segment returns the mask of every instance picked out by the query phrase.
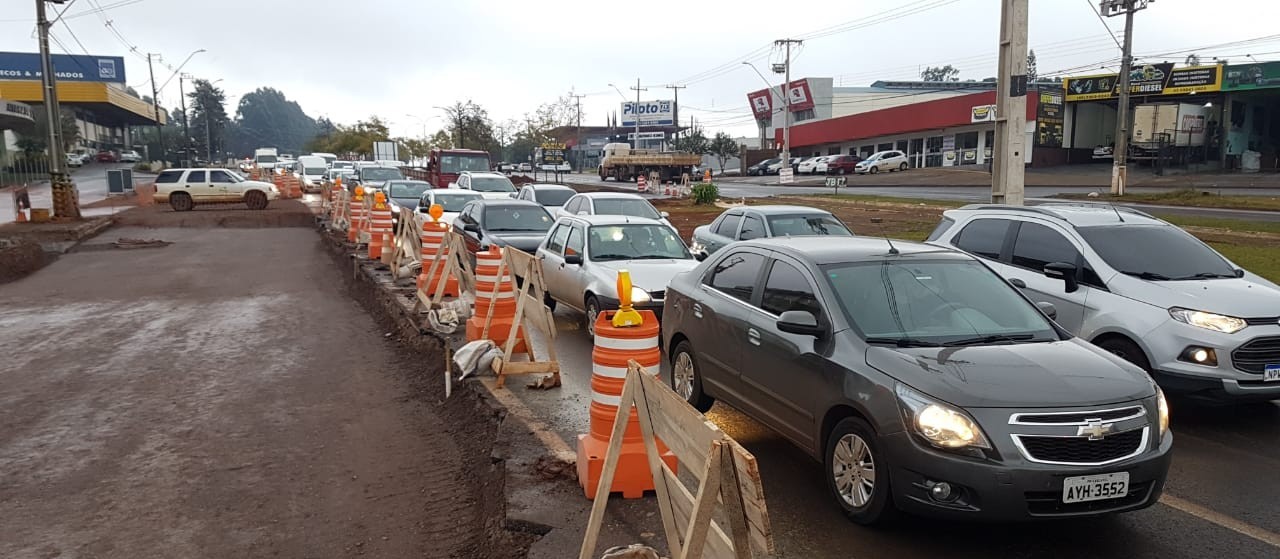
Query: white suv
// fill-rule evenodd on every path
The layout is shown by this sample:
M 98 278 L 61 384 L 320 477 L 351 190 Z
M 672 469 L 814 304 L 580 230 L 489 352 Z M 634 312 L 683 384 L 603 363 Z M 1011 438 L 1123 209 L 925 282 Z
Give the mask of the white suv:
M 230 170 L 213 168 L 198 168 L 196 169 L 171 169 L 161 172 L 155 179 L 156 192 L 153 199 L 159 203 L 167 203 L 176 211 L 187 211 L 199 204 L 239 202 L 243 201 L 251 209 L 260 210 L 266 208 L 269 201 L 279 199 L 279 192 L 272 183 L 248 180 Z
M 905 171 L 910 167 L 906 156 L 903 152 L 894 150 L 877 152 L 855 165 L 855 173 L 862 174 L 868 173 L 875 174 L 881 171 Z
M 495 172 L 482 172 L 464 171 L 459 174 L 458 180 L 449 186 L 480 193 L 485 199 L 510 199 L 516 197 L 517 190 L 511 180 L 503 174 Z
M 972 205 L 945 212 L 943 221 L 930 236 L 927 242 L 962 249 L 984 260 L 986 264 L 1035 301 L 1052 304 L 1043 308 L 1065 329 L 1145 369 L 1168 391 L 1227 401 L 1261 401 L 1280 399 L 1280 286 L 1244 270 L 1180 228 L 1136 210 L 1106 205 L 1047 204 L 1031 207 Z M 1091 383 L 1086 370 L 1077 378 L 1062 378 L 1064 391 L 1074 383 Z

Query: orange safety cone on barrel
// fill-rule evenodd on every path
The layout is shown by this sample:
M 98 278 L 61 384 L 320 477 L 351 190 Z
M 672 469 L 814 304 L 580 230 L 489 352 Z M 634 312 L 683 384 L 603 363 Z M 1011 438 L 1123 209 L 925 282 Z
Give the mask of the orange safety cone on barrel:
M 390 238 L 393 223 L 390 209 L 386 202 L 386 196 L 382 191 L 376 191 L 374 197 L 374 204 L 370 213 L 370 241 L 368 245 L 368 258 L 373 259 L 379 259 Z
M 609 446 L 630 360 L 635 360 L 650 373 L 658 375 L 661 359 L 659 344 L 659 320 L 651 310 L 635 311 L 630 304 L 631 285 L 628 271 L 619 271 L 618 291 L 621 296 L 620 310 L 601 312 L 595 323 L 595 339 L 592 355 L 591 402 L 589 406 L 590 432 L 578 436 L 576 468 L 579 482 L 588 498 L 595 499 L 607 450 Z M 620 492 L 624 498 L 641 498 L 645 492 L 654 488 L 637 414 L 633 410 L 629 416 L 610 492 Z M 659 439 L 656 444 L 660 457 L 673 472 L 678 471 L 677 459 Z
M 349 242 L 357 242 L 359 233 L 363 224 L 364 188 L 360 185 L 356 185 L 353 196 L 350 201 L 348 215 L 349 215 L 348 238 Z
M 435 271 L 432 277 L 428 277 L 441 245 L 445 244 L 446 233 L 451 229 L 448 224 L 438 221 L 443 212 L 443 208 L 438 204 L 434 204 L 428 210 L 433 220 L 424 222 L 420 235 L 421 247 L 421 273 L 417 279 L 417 286 L 429 294 L 434 294 L 441 282 L 445 283 L 444 296 L 456 297 L 460 294 L 457 278 L 450 274 L 446 268 L 445 263 L 449 255 L 447 247 L 439 256 L 440 260 L 435 266 Z
M 523 329 L 514 323 L 516 305 L 514 284 L 509 270 L 505 270 L 501 278 L 498 277 L 498 269 L 502 259 L 502 253 L 499 247 L 491 246 L 488 250 L 476 253 L 475 280 L 475 303 L 473 315 L 467 322 L 466 339 L 470 341 L 480 339 L 491 306 L 493 310 L 493 317 L 489 327 L 488 338 L 501 346 L 508 338 L 513 327 L 517 329 L 517 341 L 512 352 L 522 353 L 527 351 L 526 340 Z M 497 295 L 494 295 L 495 284 L 498 286 Z

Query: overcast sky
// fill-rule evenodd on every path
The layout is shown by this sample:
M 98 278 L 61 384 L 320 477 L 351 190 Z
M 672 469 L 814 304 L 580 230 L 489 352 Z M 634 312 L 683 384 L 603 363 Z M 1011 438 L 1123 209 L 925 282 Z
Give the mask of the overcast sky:
M 995 76 L 999 0 L 856 0 L 823 5 L 747 0 L 609 2 L 501 0 L 473 1 L 409 0 L 74 0 L 63 23 L 54 26 L 55 52 L 84 53 L 71 34 L 92 54 L 125 56 L 129 84 L 149 94 L 146 59 L 129 53 L 126 43 L 160 54 L 175 68 L 194 50 L 204 48 L 183 70 L 203 79 L 221 79 L 232 115 L 239 96 L 263 85 L 278 88 L 310 114 L 347 124 L 374 114 L 391 122 L 394 135 L 416 135 L 442 127 L 439 107 L 470 99 L 486 108 L 495 120 L 517 117 L 572 90 L 583 95 L 584 124 L 600 125 L 621 100 L 609 83 L 614 83 L 632 100 L 637 77 L 646 88 L 641 99 L 671 99 L 667 85 L 680 84 L 681 121 L 693 113 L 708 130 L 754 135 L 745 93 L 765 87 L 759 76 L 739 62 L 750 59 L 775 84 L 782 80 L 768 70 L 782 55 L 768 43 L 782 37 L 810 37 L 793 58 L 793 77 L 836 77 L 836 85 L 867 85 L 877 79 L 916 79 L 920 67 L 950 63 L 962 69 L 961 79 Z M 1181 61 L 1194 48 L 1207 63 L 1215 56 L 1244 61 L 1244 54 L 1280 61 L 1280 3 L 1273 0 L 1158 0 L 1136 17 L 1135 53 L 1156 61 Z M 1030 46 L 1037 51 L 1041 76 L 1069 69 L 1073 75 L 1097 73 L 1104 64 L 1114 71 L 1120 51 L 1086 0 L 1030 0 Z M 29 0 L 0 0 L 0 50 L 36 51 L 33 2 Z M 178 105 L 177 79 L 159 95 L 165 107 Z M 173 71 L 157 64 L 156 80 L 164 83 Z M 1118 36 L 1124 21 L 1119 17 L 1107 21 Z M 1270 36 L 1250 44 L 1203 48 Z M 123 38 L 117 38 L 103 22 L 110 21 Z

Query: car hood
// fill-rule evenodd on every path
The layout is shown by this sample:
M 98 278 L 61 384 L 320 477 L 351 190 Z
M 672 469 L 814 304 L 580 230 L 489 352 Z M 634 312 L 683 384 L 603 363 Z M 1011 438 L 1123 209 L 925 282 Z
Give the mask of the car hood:
M 867 364 L 912 387 L 940 400 L 965 408 L 1042 407 L 1067 407 L 1110 404 L 1149 397 L 1154 394 L 1153 384 L 1143 371 L 1104 351 L 1076 339 L 1058 342 L 964 347 L 908 348 L 869 347 L 866 356 Z
M 269 182 L 261 181 L 250 180 L 246 180 L 241 183 L 244 187 L 256 187 L 260 188 L 269 189 L 275 188 L 274 184 Z
M 486 232 L 486 239 L 493 244 L 500 246 L 510 246 L 528 253 L 533 254 L 546 236 L 545 232 L 522 232 Z
M 480 192 L 482 198 L 487 199 L 508 200 L 512 199 L 512 195 L 515 193 L 493 192 Z
M 1192 281 L 1149 281 L 1122 275 L 1112 280 L 1109 285 L 1117 294 L 1135 299 L 1163 308 L 1180 307 L 1244 318 L 1280 316 L 1280 288 L 1268 281 L 1247 273 L 1244 278 L 1211 279 Z
M 658 259 L 653 260 L 625 260 L 601 262 L 595 262 L 599 275 L 611 283 L 616 280 L 618 270 L 626 270 L 630 273 L 632 285 L 646 291 L 665 291 L 671 280 L 676 275 L 694 268 L 700 263 L 693 259 Z

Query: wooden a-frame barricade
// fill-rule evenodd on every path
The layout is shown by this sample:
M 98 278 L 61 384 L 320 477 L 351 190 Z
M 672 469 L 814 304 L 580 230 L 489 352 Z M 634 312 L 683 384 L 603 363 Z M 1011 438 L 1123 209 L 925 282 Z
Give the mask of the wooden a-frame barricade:
M 422 262 L 422 270 L 430 277 L 436 277 L 436 271 L 442 271 L 457 278 L 460 291 L 475 293 L 474 271 L 470 263 L 465 257 L 468 253 L 463 237 L 454 231 L 445 232 L 444 239 L 430 263 Z M 435 287 L 425 283 L 417 292 L 417 301 L 414 307 L 415 312 L 422 309 L 432 309 L 438 307 L 444 296 L 446 281 L 440 281 Z
M 397 218 L 391 239 L 392 250 L 384 250 L 382 254 L 382 262 L 389 265 L 393 279 L 400 279 L 412 273 L 414 265 L 420 262 L 421 244 L 420 234 L 422 225 L 419 215 L 412 209 L 399 206 Z
M 671 559 L 743 559 L 771 557 L 775 550 L 759 472 L 754 456 L 694 409 L 657 377 L 632 360 L 629 365 L 598 487 L 578 559 L 592 559 L 598 540 L 629 417 L 633 410 L 637 413 L 649 467 L 653 480 L 668 549 Z M 692 473 L 698 482 L 697 493 L 692 493 L 659 456 L 656 439 L 661 440 L 676 456 L 683 471 Z M 721 505 L 729 530 L 727 534 L 713 515 L 717 504 Z
M 493 367 L 497 377 L 497 387 L 503 387 L 506 375 L 548 373 L 552 375 L 547 381 L 536 383 L 536 387 L 545 388 L 557 387 L 561 385 L 558 360 L 555 348 L 556 328 L 552 313 L 545 303 L 547 291 L 540 258 L 511 247 L 503 247 L 503 257 L 499 263 L 497 277 L 502 278 L 508 273 L 523 280 L 521 285 L 516 291 L 516 310 L 507 339 L 503 343 L 503 356 L 495 361 Z M 539 360 L 531 340 L 526 340 L 528 361 L 516 362 L 512 360 L 521 325 L 528 331 L 536 329 L 546 337 L 547 360 Z M 493 322 L 495 305 L 489 305 L 480 339 L 485 339 Z M 501 281 L 495 283 L 492 296 L 496 298 L 502 285 Z

